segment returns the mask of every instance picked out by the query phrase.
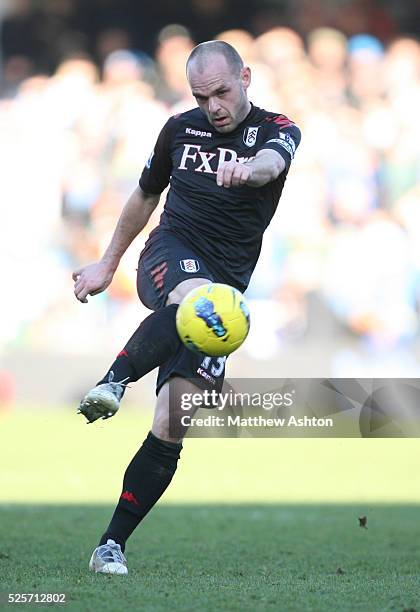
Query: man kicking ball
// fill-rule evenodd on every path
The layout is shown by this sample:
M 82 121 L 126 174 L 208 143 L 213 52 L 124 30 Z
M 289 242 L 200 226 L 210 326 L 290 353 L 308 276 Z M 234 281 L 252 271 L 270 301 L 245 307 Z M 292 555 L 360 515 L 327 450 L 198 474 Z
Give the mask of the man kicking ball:
M 125 472 L 121 495 L 112 518 L 91 558 L 90 569 L 96 572 L 122 574 L 128 573 L 124 551 L 127 539 L 168 487 L 175 472 L 182 447 L 182 436 L 170 437 L 169 418 L 177 420 L 180 406 L 170 405 L 169 382 L 174 382 L 186 392 L 197 392 L 196 388 L 220 390 L 223 383 L 225 359 L 208 357 L 189 351 L 181 342 L 176 331 L 175 318 L 178 305 L 190 290 L 204 283 L 217 282 L 228 284 L 243 292 L 247 287 L 259 256 L 263 234 L 275 212 L 293 156 L 300 141 L 300 131 L 294 123 L 283 115 L 255 107 L 248 99 L 247 93 L 252 74 L 233 47 L 222 41 L 211 41 L 195 46 L 187 62 L 187 78 L 198 107 L 170 118 L 162 129 L 136 189 L 124 207 L 109 245 L 100 261 L 73 272 L 75 297 L 86 304 L 88 295 L 96 295 L 108 287 L 123 255 L 133 240 L 146 225 L 168 183 L 170 187 L 159 225 L 151 233 L 139 258 L 137 287 L 140 300 L 154 312 L 141 323 L 99 383 L 87 393 L 80 405 L 80 411 L 90 422 L 115 415 L 126 387 L 158 366 L 156 409 L 151 430 Z

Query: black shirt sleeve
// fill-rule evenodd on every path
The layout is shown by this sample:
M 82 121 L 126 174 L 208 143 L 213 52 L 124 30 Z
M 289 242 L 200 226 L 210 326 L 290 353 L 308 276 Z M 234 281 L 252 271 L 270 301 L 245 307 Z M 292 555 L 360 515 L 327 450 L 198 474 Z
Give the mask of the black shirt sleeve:
M 298 127 L 294 123 L 290 122 L 282 124 L 274 121 L 270 125 L 265 142 L 259 149 L 272 149 L 279 153 L 285 161 L 286 165 L 286 171 L 288 170 L 296 150 L 300 143 L 301 137 L 301 133 Z
M 155 146 L 142 172 L 139 182 L 139 186 L 145 193 L 154 194 L 160 194 L 167 186 L 169 182 L 172 170 L 171 148 L 174 132 L 176 128 L 176 117 L 171 117 L 163 127 L 159 135 Z

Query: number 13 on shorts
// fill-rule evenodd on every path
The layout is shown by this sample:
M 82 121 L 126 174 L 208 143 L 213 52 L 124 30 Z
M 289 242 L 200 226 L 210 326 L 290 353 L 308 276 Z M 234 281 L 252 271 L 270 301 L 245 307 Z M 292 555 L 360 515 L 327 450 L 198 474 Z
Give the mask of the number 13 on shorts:
M 205 370 L 209 370 L 213 377 L 219 377 L 223 374 L 227 357 L 225 356 L 216 358 L 210 356 L 206 356 L 201 363 L 201 367 Z

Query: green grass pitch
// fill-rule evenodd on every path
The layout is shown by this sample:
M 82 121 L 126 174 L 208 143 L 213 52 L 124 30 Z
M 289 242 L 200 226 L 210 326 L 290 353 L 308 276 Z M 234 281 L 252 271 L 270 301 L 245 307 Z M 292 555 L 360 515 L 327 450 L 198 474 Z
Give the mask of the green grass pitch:
M 124 469 L 147 431 L 151 416 L 127 411 L 107 422 L 86 426 L 81 418 L 64 411 L 20 411 L 0 417 L 0 603 L 1 610 L 18 607 L 5 604 L 5 592 L 67 593 L 67 610 L 215 610 L 346 611 L 420 610 L 420 440 L 187 440 L 177 474 L 163 501 L 145 520 L 129 541 L 127 552 L 130 574 L 126 577 L 95 576 L 86 571 L 90 554 L 112 511 Z M 368 516 L 367 529 L 359 528 L 358 516 Z

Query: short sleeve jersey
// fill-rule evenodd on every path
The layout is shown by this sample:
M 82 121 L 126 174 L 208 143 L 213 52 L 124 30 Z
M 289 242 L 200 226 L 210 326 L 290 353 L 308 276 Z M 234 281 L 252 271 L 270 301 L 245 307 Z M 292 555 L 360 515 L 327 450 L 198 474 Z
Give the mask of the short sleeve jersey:
M 220 280 L 244 290 L 247 286 L 258 259 L 261 248 L 263 234 L 275 212 L 294 153 L 300 142 L 300 129 L 284 115 L 274 113 L 252 106 L 248 115 L 232 132 L 218 133 L 199 108 L 171 117 L 162 129 L 152 153 L 142 173 L 139 184 L 143 191 L 150 194 L 159 194 L 171 183 L 159 225 L 152 233 L 152 237 L 170 230 L 197 252 Z M 261 149 L 273 149 L 283 157 L 287 166 L 277 179 L 259 188 L 246 186 L 226 188 L 218 186 L 216 182 L 217 169 L 221 163 L 233 160 L 242 163 L 251 161 Z

